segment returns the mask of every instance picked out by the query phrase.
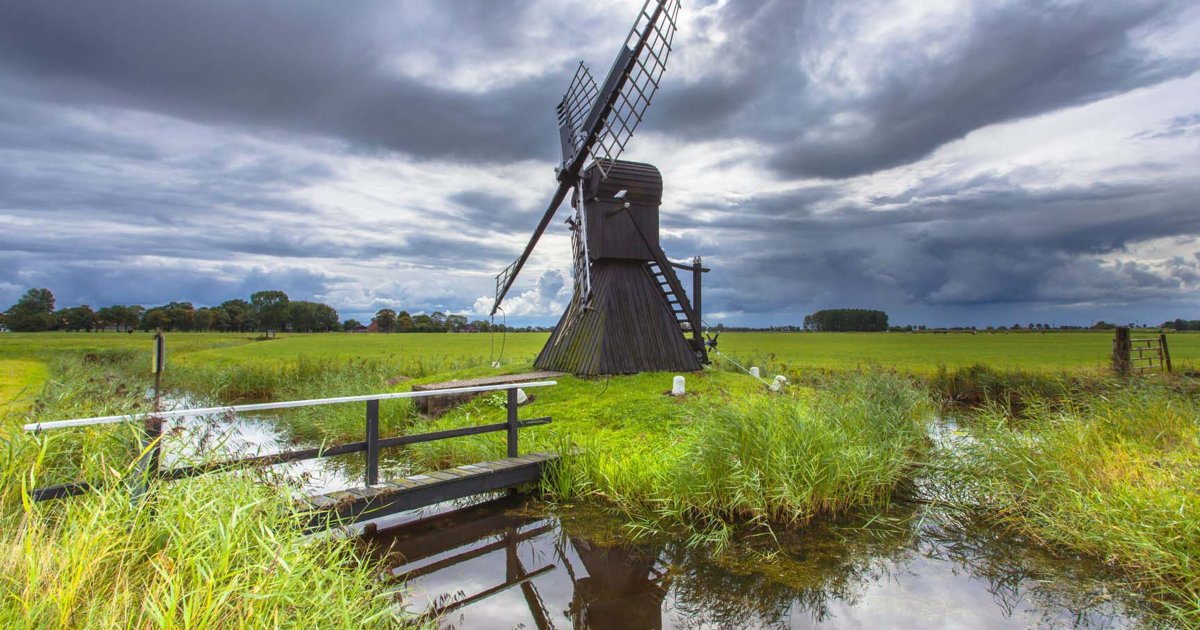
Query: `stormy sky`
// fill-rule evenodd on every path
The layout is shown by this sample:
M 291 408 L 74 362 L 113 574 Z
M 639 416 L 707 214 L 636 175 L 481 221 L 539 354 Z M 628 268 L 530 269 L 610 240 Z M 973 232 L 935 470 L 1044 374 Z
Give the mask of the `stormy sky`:
M 671 258 L 701 255 L 714 271 L 706 277 L 706 320 L 745 325 L 792 324 L 819 307 L 885 308 L 894 322 L 949 325 L 1200 319 L 1200 4 L 1186 0 L 966 1 L 685 0 L 666 79 L 624 158 L 655 163 L 664 174 L 663 245 Z M 330 303 L 346 318 L 385 308 L 486 315 L 497 272 L 518 255 L 552 192 L 559 151 L 553 109 L 580 59 L 604 74 L 642 0 L 418 0 L 337 2 L 240 0 L 92 2 L 18 0 L 0 3 L 0 309 L 34 285 L 52 288 L 61 305 L 188 301 L 207 306 L 263 288 Z M 509 323 L 552 323 L 569 299 L 569 237 L 556 220 L 506 304 Z

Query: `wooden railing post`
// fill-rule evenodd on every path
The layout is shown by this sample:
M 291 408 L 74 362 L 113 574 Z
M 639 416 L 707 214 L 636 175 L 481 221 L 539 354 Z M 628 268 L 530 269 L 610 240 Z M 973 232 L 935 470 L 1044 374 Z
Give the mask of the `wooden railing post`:
M 1171 360 L 1167 343 L 1167 335 L 1164 333 L 1160 333 L 1159 338 L 1159 350 L 1161 363 L 1166 372 L 1171 373 L 1172 371 L 1172 367 Z
M 1116 327 L 1114 333 L 1112 356 L 1112 365 L 1115 372 L 1120 375 L 1125 375 L 1129 374 L 1131 366 L 1131 342 L 1130 329 L 1127 327 Z
M 379 400 L 368 400 L 366 404 L 366 455 L 365 459 L 366 477 L 366 482 L 368 486 L 379 484 L 379 454 L 380 450 L 379 443 Z
M 514 458 L 518 456 L 518 402 L 517 387 L 507 389 L 507 457 Z

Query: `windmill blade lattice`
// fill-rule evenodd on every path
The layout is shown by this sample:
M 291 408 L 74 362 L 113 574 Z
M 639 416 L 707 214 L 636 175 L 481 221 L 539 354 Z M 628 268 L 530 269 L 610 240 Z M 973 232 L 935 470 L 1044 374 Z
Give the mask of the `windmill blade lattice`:
M 600 178 L 604 180 L 632 137 L 659 86 L 675 35 L 680 0 L 646 0 L 603 84 L 599 87 L 584 64 L 579 65 L 567 92 L 558 105 L 558 123 L 564 160 L 557 173 L 558 187 L 521 255 L 496 277 L 496 292 L 491 313 L 495 314 L 560 205 L 571 190 L 577 188 L 587 160 L 590 156 L 598 166 Z M 583 265 L 586 279 L 586 255 L 582 263 L 576 253 L 576 267 Z M 580 224 L 581 237 L 586 242 L 586 229 Z
M 579 151 L 586 139 L 586 135 L 581 129 L 585 117 L 593 108 L 600 90 L 584 62 L 580 63 L 566 93 L 557 108 L 558 120 L 562 145 L 564 163 Z
M 679 0 L 646 0 L 625 42 L 625 48 L 634 54 L 629 66 L 628 77 L 617 94 L 610 113 L 591 148 L 592 157 L 599 164 L 602 175 L 606 177 L 613 161 L 620 156 L 646 112 L 664 73 L 676 30 L 676 22 L 680 6 Z

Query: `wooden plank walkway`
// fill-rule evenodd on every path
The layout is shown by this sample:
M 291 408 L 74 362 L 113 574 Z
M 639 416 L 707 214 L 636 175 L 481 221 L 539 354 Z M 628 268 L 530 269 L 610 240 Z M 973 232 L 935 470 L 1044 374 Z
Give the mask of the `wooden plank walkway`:
M 563 372 L 543 371 L 485 377 L 480 378 L 413 385 L 412 392 L 435 392 L 439 390 L 458 389 L 515 384 L 552 379 L 563 375 Z M 418 398 L 414 401 L 419 411 L 423 414 L 431 416 L 439 416 L 454 407 L 462 404 L 479 395 L 478 393 L 435 395 Z
M 372 485 L 305 497 L 299 500 L 299 507 L 311 513 L 309 529 L 318 529 L 332 522 L 347 524 L 429 506 L 438 503 L 510 488 L 539 481 L 548 465 L 559 458 L 559 453 L 544 452 L 466 465 L 425 474 L 420 474 Z

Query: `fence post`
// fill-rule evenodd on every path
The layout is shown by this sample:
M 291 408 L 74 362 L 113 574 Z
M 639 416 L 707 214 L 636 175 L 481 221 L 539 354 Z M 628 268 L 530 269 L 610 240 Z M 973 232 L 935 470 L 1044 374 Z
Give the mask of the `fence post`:
M 507 457 L 514 458 L 518 456 L 518 412 L 517 389 L 515 386 L 507 390 Z
M 145 432 L 148 445 L 153 444 L 149 465 L 149 476 L 153 477 L 157 475 L 160 469 L 161 455 L 161 438 L 163 422 L 162 418 L 152 417 L 145 420 Z M 161 377 L 165 368 L 166 352 L 166 346 L 165 337 L 161 331 L 156 331 L 155 338 L 154 371 L 155 375 L 153 409 L 155 413 L 161 411 Z
M 378 484 L 379 450 L 379 400 L 368 400 L 366 404 L 366 484 L 369 486 Z
M 151 414 L 142 423 L 142 439 L 139 445 L 135 470 L 137 476 L 130 485 L 131 503 L 136 506 L 143 495 L 149 491 L 150 484 L 158 477 L 161 458 L 161 441 L 163 420 Z M 161 377 L 165 364 L 166 353 L 165 338 L 159 329 L 154 335 L 155 345 L 152 357 L 152 371 L 154 375 L 154 385 L 152 407 L 154 413 L 161 411 Z
M 700 350 L 704 349 L 703 343 L 702 320 L 702 265 L 700 256 L 696 256 L 693 260 L 692 271 L 693 288 L 692 303 L 694 318 L 692 334 L 695 347 Z
M 1167 341 L 1167 335 L 1164 333 L 1160 333 L 1159 338 L 1159 349 L 1161 364 L 1169 374 L 1172 372 L 1172 366 Z
M 1112 360 L 1112 365 L 1115 372 L 1120 375 L 1126 375 L 1130 372 L 1131 360 L 1131 344 L 1130 329 L 1127 327 L 1116 327 L 1113 341 Z

